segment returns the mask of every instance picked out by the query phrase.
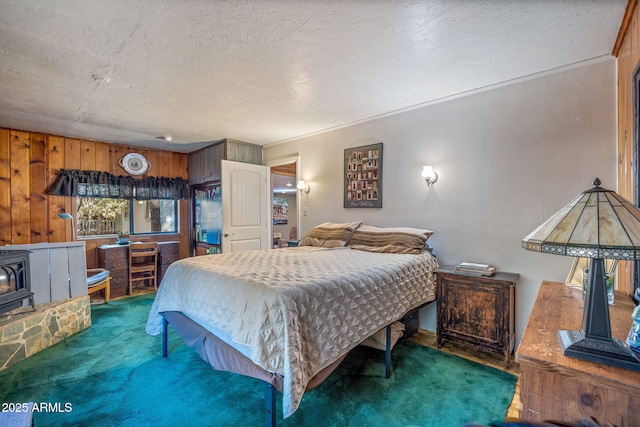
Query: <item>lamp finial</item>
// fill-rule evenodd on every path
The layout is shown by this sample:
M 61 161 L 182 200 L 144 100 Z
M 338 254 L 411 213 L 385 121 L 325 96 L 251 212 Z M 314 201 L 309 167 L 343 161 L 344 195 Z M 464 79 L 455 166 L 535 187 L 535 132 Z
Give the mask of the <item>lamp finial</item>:
M 599 187 L 601 183 L 601 182 L 597 176 L 593 182 L 594 187 Z

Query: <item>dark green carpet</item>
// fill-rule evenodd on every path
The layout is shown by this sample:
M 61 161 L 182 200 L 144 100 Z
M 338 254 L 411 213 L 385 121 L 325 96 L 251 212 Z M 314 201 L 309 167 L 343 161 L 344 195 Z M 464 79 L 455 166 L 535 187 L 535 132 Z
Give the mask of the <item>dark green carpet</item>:
M 184 346 L 173 329 L 170 334 L 170 356 L 166 359 L 161 358 L 161 337 L 149 337 L 144 330 L 153 295 L 111 301 L 108 305 L 92 307 L 93 326 L 35 355 L 0 373 L 0 402 L 9 403 L 26 402 L 72 404 L 72 412 L 36 412 L 34 418 L 36 427 L 68 425 L 79 426 L 259 426 L 264 424 L 264 384 L 256 380 L 230 373 L 214 371 L 194 353 Z M 321 386 L 305 394 L 297 412 L 286 420 L 282 419 L 281 396 L 278 392 L 278 426 L 409 426 L 452 427 L 473 421 L 486 424 L 504 418 L 514 392 L 516 377 L 498 370 L 408 342 L 397 345 L 393 352 L 392 378 L 384 380 L 384 352 L 358 347 Z

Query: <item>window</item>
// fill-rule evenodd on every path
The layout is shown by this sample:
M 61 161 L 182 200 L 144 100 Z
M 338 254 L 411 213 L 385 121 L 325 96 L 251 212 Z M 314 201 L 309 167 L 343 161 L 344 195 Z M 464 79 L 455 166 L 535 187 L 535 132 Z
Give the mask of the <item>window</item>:
M 101 236 L 127 232 L 131 234 L 164 233 L 177 233 L 178 225 L 177 200 L 189 199 L 188 186 L 182 178 L 146 177 L 137 180 L 130 176 L 115 176 L 107 172 L 60 169 L 59 175 L 47 190 L 47 194 L 62 196 L 77 197 L 77 236 Z
M 177 232 L 177 203 L 173 200 L 133 200 L 132 203 L 132 234 L 153 233 L 173 233 Z
M 173 200 L 161 200 L 157 199 L 147 200 L 135 200 L 100 198 L 89 198 L 77 197 L 77 218 L 78 236 L 87 237 L 92 236 L 111 235 L 121 232 L 129 232 L 133 234 L 140 234 L 177 233 L 178 216 L 177 209 L 177 202 Z

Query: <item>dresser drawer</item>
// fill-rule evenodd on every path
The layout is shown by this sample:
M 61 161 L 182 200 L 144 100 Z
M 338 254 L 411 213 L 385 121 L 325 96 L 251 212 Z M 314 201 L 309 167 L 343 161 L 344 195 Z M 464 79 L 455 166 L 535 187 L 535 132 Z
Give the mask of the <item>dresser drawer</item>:
M 160 255 L 173 254 L 178 254 L 179 252 L 179 243 L 175 242 L 176 243 L 160 243 L 158 246 L 158 250 Z
M 176 252 L 176 254 L 166 254 L 168 255 L 162 254 L 159 258 L 159 264 L 162 265 L 167 265 L 179 260 L 179 256 Z
M 111 282 L 112 286 L 115 284 L 123 284 L 128 286 L 129 275 L 128 270 L 120 270 L 110 271 Z
M 128 245 L 124 245 L 119 247 L 111 247 L 105 250 L 101 248 L 100 253 L 101 257 L 106 263 L 106 261 L 122 259 L 128 259 Z
M 122 283 L 117 283 L 111 282 L 110 291 L 110 296 L 113 297 L 119 297 L 124 296 L 128 294 L 128 279 L 126 282 Z
M 104 263 L 104 267 L 102 268 L 105 268 L 113 272 L 115 271 L 122 270 L 128 270 L 128 259 L 118 259 L 116 260 L 106 260 Z

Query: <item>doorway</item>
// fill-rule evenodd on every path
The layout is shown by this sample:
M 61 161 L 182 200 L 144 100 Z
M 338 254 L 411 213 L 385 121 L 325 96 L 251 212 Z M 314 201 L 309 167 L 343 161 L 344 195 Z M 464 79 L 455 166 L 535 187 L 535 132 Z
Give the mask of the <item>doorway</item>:
M 275 165 L 270 167 L 272 192 L 272 235 L 273 243 L 272 247 L 275 249 L 286 247 L 296 244 L 299 237 L 299 207 L 298 192 L 296 188 L 297 176 L 297 159 L 286 163 Z

